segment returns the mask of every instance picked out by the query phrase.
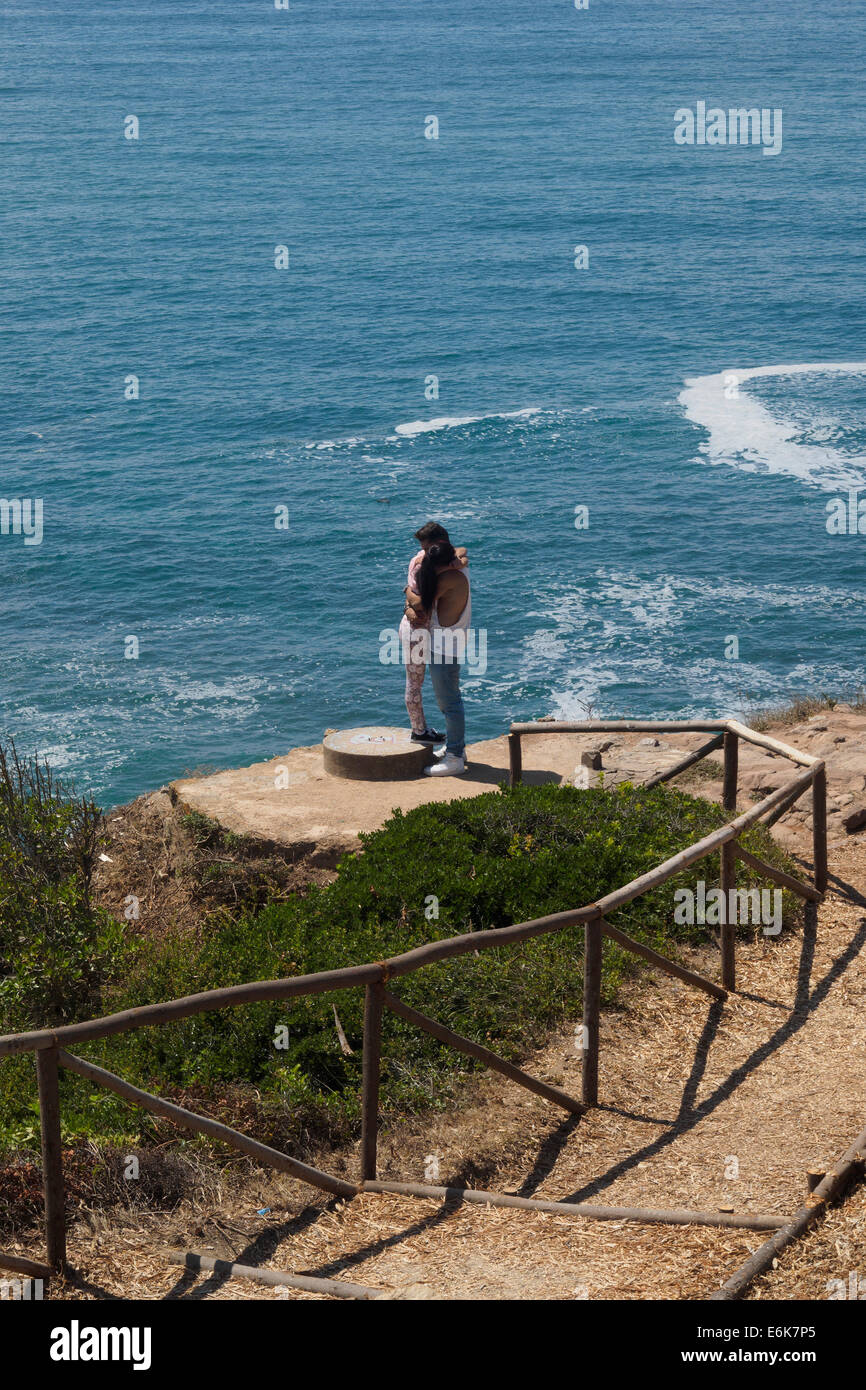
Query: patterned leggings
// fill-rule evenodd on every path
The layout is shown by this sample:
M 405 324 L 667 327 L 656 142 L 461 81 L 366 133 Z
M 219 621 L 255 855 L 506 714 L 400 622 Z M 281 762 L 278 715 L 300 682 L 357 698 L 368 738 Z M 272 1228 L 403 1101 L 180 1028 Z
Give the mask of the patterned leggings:
M 409 715 L 412 731 L 419 734 L 425 732 L 427 726 L 423 707 L 422 694 L 422 688 L 427 664 L 406 663 L 405 703 Z
M 426 662 L 417 662 L 410 659 L 413 653 L 411 640 L 413 630 L 404 616 L 400 625 L 400 630 L 406 674 L 405 693 L 405 702 L 411 725 L 412 731 L 419 734 L 425 732 L 427 726 L 422 701 L 422 689 L 426 668 Z

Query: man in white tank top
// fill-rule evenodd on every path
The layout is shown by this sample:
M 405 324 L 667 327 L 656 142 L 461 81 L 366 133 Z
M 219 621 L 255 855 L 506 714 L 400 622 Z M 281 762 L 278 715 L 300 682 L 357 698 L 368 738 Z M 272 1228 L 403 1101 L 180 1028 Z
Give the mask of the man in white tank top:
M 460 775 L 466 771 L 465 750 L 465 713 L 460 687 L 460 664 L 465 659 L 467 630 L 471 620 L 471 596 L 469 578 L 464 570 L 455 570 L 448 564 L 437 568 L 438 582 L 430 625 L 431 648 L 430 655 L 430 674 L 435 697 L 446 722 L 446 752 L 436 763 L 424 769 L 426 775 L 435 776 Z

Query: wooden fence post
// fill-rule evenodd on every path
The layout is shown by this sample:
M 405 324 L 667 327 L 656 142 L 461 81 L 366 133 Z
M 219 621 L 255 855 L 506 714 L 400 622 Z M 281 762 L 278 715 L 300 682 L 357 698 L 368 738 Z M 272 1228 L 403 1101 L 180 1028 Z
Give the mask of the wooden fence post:
M 584 993 L 583 1014 L 583 1037 L 582 1100 L 585 1105 L 596 1105 L 598 1100 L 599 1040 L 600 1002 L 603 938 L 601 917 L 586 921 L 585 928 Z
M 735 947 L 736 939 L 735 902 L 733 895 L 736 879 L 736 841 L 732 839 L 722 845 L 720 854 L 721 866 L 720 884 L 723 897 L 723 916 L 720 932 L 722 975 L 722 983 L 725 989 L 731 991 L 735 990 Z
M 520 734 L 509 733 L 509 753 L 510 765 L 509 784 L 512 788 L 522 780 L 522 751 Z
M 381 1035 L 384 994 L 384 982 L 381 978 L 366 985 L 365 996 L 362 1073 L 363 1077 L 362 1107 L 361 1180 L 375 1180 L 377 1176 L 377 1140 L 381 1053 Z
M 730 732 L 725 732 L 723 741 L 724 755 L 723 808 L 735 812 L 737 803 L 738 769 L 738 736 Z
M 44 1197 L 44 1213 L 47 1256 L 47 1262 L 54 1270 L 62 1271 L 66 1263 L 65 1197 L 62 1165 L 58 1049 L 54 1047 L 36 1050 L 36 1064 L 39 1096 Z
M 813 849 L 815 888 L 822 893 L 826 892 L 828 884 L 827 821 L 826 803 L 827 799 L 827 787 L 826 770 L 823 764 L 814 772 L 812 791 Z

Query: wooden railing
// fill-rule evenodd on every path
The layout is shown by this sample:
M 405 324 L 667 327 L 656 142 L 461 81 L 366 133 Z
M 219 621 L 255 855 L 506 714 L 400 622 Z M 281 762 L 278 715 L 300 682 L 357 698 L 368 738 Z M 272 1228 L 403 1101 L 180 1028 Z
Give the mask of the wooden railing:
M 65 1192 L 62 1166 L 59 1073 L 63 1067 L 182 1127 L 225 1142 L 254 1159 L 343 1199 L 364 1191 L 399 1192 L 422 1197 L 459 1194 L 462 1199 L 605 1219 L 702 1224 L 776 1231 L 785 1219 L 770 1215 L 627 1208 L 541 1201 L 504 1194 L 377 1181 L 377 1152 L 382 1023 L 385 1008 L 449 1046 L 480 1061 L 575 1116 L 597 1103 L 602 946 L 604 935 L 677 978 L 721 1000 L 735 987 L 735 924 L 721 925 L 721 984 L 683 967 L 631 938 L 607 920 L 612 913 L 701 859 L 720 850 L 722 891 L 733 889 L 736 856 L 756 872 L 810 901 L 820 901 L 827 886 L 826 779 L 824 763 L 731 720 L 687 722 L 627 721 L 513 723 L 509 734 L 511 786 L 522 779 L 522 739 L 536 735 L 607 732 L 637 733 L 710 732 L 714 736 L 689 756 L 649 781 L 648 786 L 668 781 L 717 748 L 724 747 L 724 807 L 736 811 L 738 740 L 744 739 L 801 766 L 805 770 L 735 819 L 626 885 L 590 904 L 507 927 L 473 932 L 420 946 L 390 959 L 310 975 L 250 983 L 151 1004 L 80 1023 L 0 1037 L 0 1058 L 35 1051 L 39 1096 L 45 1212 L 46 1264 L 0 1253 L 0 1266 L 44 1280 L 66 1267 Z M 360 1180 L 356 1184 L 327 1174 L 224 1125 L 139 1088 L 67 1050 L 74 1045 L 223 1008 L 268 1000 L 289 999 L 352 988 L 365 989 Z M 582 1095 L 580 1100 L 528 1074 L 486 1048 L 409 1007 L 386 987 L 390 982 L 440 961 L 492 948 L 498 949 L 579 924 L 585 929 Z M 763 819 L 771 825 L 811 787 L 813 800 L 814 888 L 780 871 L 739 847 L 739 835 Z

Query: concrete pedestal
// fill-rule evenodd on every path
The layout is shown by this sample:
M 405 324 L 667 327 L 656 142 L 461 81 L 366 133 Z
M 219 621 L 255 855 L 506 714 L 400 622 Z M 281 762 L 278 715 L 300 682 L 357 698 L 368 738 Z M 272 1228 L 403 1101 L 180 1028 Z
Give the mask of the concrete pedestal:
M 420 776 L 424 767 L 435 761 L 432 746 L 410 742 L 410 730 L 379 726 L 372 726 L 328 733 L 323 740 L 324 768 L 330 775 L 346 779 L 369 781 L 402 781 Z

